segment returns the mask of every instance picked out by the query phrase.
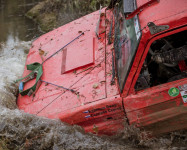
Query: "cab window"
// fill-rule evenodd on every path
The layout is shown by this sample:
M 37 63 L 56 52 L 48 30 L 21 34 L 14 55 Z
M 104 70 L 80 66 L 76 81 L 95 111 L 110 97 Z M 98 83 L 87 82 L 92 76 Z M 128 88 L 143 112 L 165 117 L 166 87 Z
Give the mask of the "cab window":
M 148 53 L 143 65 L 135 86 L 135 90 L 137 91 L 151 87 L 170 82 L 185 78 L 187 78 L 187 30 L 180 32 L 154 41 L 151 45 Z

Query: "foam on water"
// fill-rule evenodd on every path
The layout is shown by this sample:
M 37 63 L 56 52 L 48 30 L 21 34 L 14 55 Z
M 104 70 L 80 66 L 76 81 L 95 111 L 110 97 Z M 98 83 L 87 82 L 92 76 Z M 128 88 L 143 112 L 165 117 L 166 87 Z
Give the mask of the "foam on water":
M 6 43 L 1 43 L 0 48 L 1 46 L 0 57 L 0 97 L 1 99 L 0 104 L 9 108 L 16 108 L 15 101 L 16 97 L 15 96 L 17 89 L 17 87 L 12 83 L 19 77 L 20 77 L 23 71 L 25 60 L 26 56 L 25 51 L 29 49 L 30 45 L 31 42 L 21 42 L 17 39 L 14 39 L 10 34 L 9 37 Z
M 126 150 L 145 149 L 152 149 L 159 150 L 170 149 L 172 150 L 185 149 L 185 142 L 187 143 L 186 131 L 176 132 L 171 133 L 158 138 L 146 140 L 141 139 L 142 132 L 138 129 L 127 125 L 123 132 L 119 135 L 114 137 L 98 137 L 94 135 L 84 133 L 83 129 L 77 126 L 70 126 L 63 123 L 58 120 L 51 120 L 44 118 L 25 113 L 17 109 L 16 102 L 17 85 L 12 82 L 19 78 L 22 74 L 26 57 L 26 52 L 28 52 L 31 42 L 25 42 L 9 37 L 7 43 L 1 43 L 0 48 L 1 48 L 0 53 L 0 149 L 24 149 L 50 149 L 59 150 L 92 149 L 120 150 L 128 149 Z

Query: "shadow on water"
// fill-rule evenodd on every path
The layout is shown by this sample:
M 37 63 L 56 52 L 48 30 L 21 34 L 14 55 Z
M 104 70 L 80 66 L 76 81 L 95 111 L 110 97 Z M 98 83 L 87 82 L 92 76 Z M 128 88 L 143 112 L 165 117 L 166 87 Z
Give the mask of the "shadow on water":
M 13 84 L 13 81 L 20 77 L 23 71 L 26 54 L 31 44 L 30 40 L 41 34 L 38 30 L 36 25 L 30 20 L 24 17 L 24 13 L 40 0 L 0 0 L 0 72 L 0 150 L 6 150 L 10 149 L 15 150 L 36 149 L 71 150 L 79 149 L 114 150 L 125 150 L 148 149 L 163 150 L 167 149 L 176 150 L 185 150 L 185 144 L 187 140 L 186 132 L 174 132 L 161 137 L 146 141 L 139 138 L 140 132 L 139 130 L 128 126 L 124 130 L 122 134 L 116 137 L 108 138 L 110 137 L 98 137 L 91 134 L 85 134 L 81 128 L 76 126 L 69 126 L 57 120 L 50 120 L 45 118 L 37 117 L 33 115 L 27 114 L 17 109 L 16 100 L 17 86 Z

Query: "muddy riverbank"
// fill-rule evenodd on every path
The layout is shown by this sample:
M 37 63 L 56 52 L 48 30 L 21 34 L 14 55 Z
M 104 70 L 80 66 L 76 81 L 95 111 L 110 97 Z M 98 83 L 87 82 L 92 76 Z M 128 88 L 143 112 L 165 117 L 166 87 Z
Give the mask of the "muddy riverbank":
M 106 5 L 107 7 L 110 0 L 64 0 L 47 0 L 43 1 L 38 4 L 26 13 L 26 16 L 31 19 L 32 19 L 37 23 L 38 23 L 40 28 L 43 32 L 47 32 L 53 29 L 63 25 L 80 17 L 97 10 L 100 9 L 100 6 L 105 7 Z

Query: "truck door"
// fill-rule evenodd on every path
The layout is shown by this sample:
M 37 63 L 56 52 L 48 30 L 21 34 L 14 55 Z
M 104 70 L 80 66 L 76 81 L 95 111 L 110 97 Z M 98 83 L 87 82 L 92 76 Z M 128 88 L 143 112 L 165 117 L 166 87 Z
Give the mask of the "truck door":
M 147 130 L 150 130 L 153 134 L 157 134 L 176 130 L 181 129 L 187 128 L 187 44 L 187 31 L 184 30 L 177 33 L 169 35 L 170 36 L 165 35 L 152 41 L 147 48 L 146 48 L 148 52 L 146 54 L 146 49 L 140 64 L 139 69 L 136 74 L 134 78 L 134 84 L 132 83 L 130 91 L 133 91 L 123 100 L 126 113 L 130 124 L 135 124 L 138 126 L 143 127 Z

